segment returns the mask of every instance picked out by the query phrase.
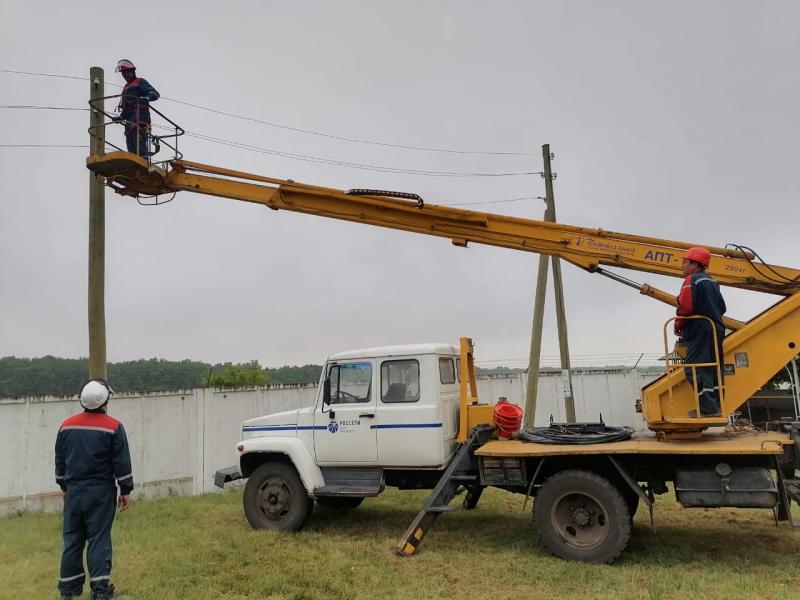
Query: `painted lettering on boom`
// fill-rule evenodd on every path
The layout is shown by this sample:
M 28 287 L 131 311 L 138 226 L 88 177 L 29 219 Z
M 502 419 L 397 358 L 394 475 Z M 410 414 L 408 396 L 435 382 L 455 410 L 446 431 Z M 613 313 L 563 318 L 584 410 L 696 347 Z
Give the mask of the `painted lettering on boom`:
M 672 262 L 674 254 L 661 251 L 648 250 L 644 258 L 651 261 L 661 263 L 665 263 L 667 264 Z

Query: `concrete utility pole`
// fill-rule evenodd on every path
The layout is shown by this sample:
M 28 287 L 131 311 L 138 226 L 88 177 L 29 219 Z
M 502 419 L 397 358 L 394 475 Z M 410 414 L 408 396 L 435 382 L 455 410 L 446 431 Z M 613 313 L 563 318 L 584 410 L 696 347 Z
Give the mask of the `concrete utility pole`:
M 88 265 L 88 317 L 89 339 L 89 377 L 107 379 L 106 339 L 104 301 L 105 261 L 105 190 L 103 177 L 90 171 L 89 194 L 89 242 Z M 90 155 L 103 155 L 105 146 L 104 114 L 93 107 L 90 111 Z M 90 72 L 90 99 L 102 107 L 104 94 L 104 70 L 99 67 L 91 67 Z
M 549 260 L 553 260 L 553 269 L 557 319 L 562 373 L 562 388 L 564 392 L 566 421 L 575 422 L 574 398 L 573 398 L 566 323 L 560 262 L 559 258 L 540 255 L 535 298 L 528 371 L 525 411 L 525 426 L 529 427 L 534 425 L 538 388 L 541 342 Z M 546 193 L 546 207 L 544 221 L 556 222 L 550 148 L 547 144 L 542 147 Z

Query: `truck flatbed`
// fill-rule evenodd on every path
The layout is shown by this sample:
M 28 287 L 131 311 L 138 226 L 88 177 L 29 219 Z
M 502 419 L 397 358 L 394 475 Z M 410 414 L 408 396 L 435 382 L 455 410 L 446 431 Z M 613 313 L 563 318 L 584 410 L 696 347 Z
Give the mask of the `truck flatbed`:
M 670 455 L 729 455 L 733 454 L 764 455 L 782 454 L 784 446 L 794 444 L 789 435 L 779 432 L 735 432 L 714 431 L 704 433 L 702 437 L 695 439 L 660 441 L 653 432 L 637 432 L 631 439 L 617 442 L 594 444 L 549 444 L 526 442 L 515 440 L 495 440 L 487 442 L 475 451 L 476 456 L 489 457 L 529 457 L 583 455 L 629 454 Z

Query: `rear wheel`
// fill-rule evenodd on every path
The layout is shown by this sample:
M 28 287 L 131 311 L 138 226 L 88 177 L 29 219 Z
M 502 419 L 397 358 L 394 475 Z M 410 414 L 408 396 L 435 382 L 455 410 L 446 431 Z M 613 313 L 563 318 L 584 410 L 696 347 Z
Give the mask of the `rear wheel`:
M 293 465 L 281 462 L 268 462 L 258 467 L 248 479 L 243 496 L 244 511 L 249 524 L 256 529 L 269 529 L 285 531 L 297 531 L 301 529 L 310 515 L 314 505 Z
M 545 481 L 538 493 L 534 506 L 534 522 L 540 538 L 546 547 L 554 554 L 566 559 L 597 563 L 611 563 L 618 557 L 627 545 L 631 529 L 631 512 L 627 503 L 617 488 L 606 479 L 592 472 L 581 470 L 566 470 L 552 476 Z
M 631 521 L 632 523 L 638 508 L 640 501 L 640 496 L 625 483 L 625 487 L 620 489 L 620 492 L 625 500 Z
M 328 496 L 318 496 L 315 501 L 322 507 L 337 509 L 356 509 L 363 501 L 365 497 Z

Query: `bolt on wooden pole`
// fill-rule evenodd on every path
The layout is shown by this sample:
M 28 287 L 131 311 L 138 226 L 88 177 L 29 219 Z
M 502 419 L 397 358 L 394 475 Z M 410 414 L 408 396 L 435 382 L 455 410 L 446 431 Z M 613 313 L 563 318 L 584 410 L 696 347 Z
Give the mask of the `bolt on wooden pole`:
M 104 299 L 105 265 L 105 190 L 103 177 L 90 171 L 89 194 L 89 242 L 88 265 L 88 318 L 89 340 L 89 377 L 107 379 L 106 337 Z M 104 155 L 105 144 L 104 117 L 102 112 L 92 107 L 90 111 L 90 155 Z M 97 106 L 102 106 L 104 94 L 104 70 L 99 67 L 91 67 L 90 72 L 90 98 Z

